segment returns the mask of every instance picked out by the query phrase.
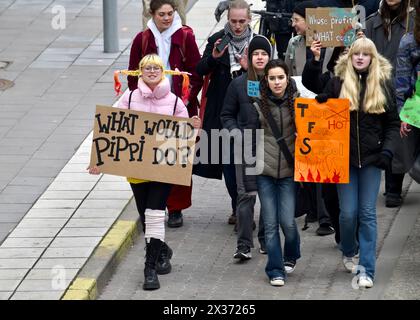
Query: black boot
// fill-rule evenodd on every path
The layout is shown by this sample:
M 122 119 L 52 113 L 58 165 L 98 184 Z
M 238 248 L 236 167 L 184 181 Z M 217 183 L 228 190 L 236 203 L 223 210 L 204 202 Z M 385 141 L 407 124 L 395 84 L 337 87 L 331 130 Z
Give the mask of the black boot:
M 158 260 L 162 244 L 162 240 L 151 238 L 149 243 L 146 243 L 146 257 L 144 273 L 144 278 L 145 276 L 143 287 L 144 290 L 152 290 L 159 289 L 160 285 L 157 274 L 156 270 L 157 260 Z
M 181 211 L 179 210 L 171 212 L 168 213 L 168 219 L 167 223 L 168 227 L 173 228 L 181 227 L 183 224 L 183 216 Z
M 162 275 L 167 274 L 171 272 L 171 265 L 170 260 L 173 254 L 173 252 L 171 248 L 164 242 L 162 242 L 162 245 L 159 257 L 157 264 L 156 269 L 157 274 Z

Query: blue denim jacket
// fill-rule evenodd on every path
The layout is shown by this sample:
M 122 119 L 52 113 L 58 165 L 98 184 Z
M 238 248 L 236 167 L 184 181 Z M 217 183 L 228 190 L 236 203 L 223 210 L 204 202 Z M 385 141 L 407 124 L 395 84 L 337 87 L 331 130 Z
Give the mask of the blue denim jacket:
M 403 37 L 400 42 L 397 56 L 396 67 L 396 73 L 395 82 L 397 106 L 399 112 L 403 106 L 406 99 L 412 96 L 417 78 L 418 72 L 420 72 L 420 44 L 417 44 L 414 38 L 413 32 L 410 32 Z

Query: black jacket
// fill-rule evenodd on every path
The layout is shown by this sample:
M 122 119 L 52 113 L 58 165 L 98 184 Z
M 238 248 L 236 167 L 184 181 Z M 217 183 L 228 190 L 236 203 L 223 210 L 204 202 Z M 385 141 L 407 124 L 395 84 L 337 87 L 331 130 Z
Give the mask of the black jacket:
M 312 57 L 312 59 L 306 61 L 302 74 L 302 84 L 308 89 L 317 94 L 321 93 L 324 89 L 329 80 L 334 76 L 334 68 L 341 54 L 344 50 L 344 47 L 335 47 L 332 53 L 329 61 L 315 61 Z M 327 63 L 327 71 L 322 73 L 324 63 Z
M 232 79 L 230 72 L 230 63 L 228 50 L 227 49 L 221 58 L 214 59 L 212 55 L 213 48 L 216 41 L 224 36 L 224 30 L 220 30 L 208 38 L 208 41 L 205 50 L 201 59 L 197 65 L 196 69 L 199 75 L 204 76 L 211 74 L 209 86 L 207 92 L 207 99 L 206 114 L 211 111 L 219 111 L 219 116 L 227 88 Z M 220 119 L 217 119 L 216 124 L 218 125 L 217 128 L 221 128 Z
M 317 94 L 322 93 L 326 85 L 331 78 L 333 74 L 330 70 L 322 73 L 322 61 L 315 61 L 314 58 L 306 61 L 302 74 L 302 84 L 309 90 Z
M 395 148 L 395 144 L 398 137 L 400 124 L 399 117 L 397 112 L 395 100 L 392 96 L 393 86 L 391 80 L 382 82 L 382 86 L 386 88 L 387 96 L 387 103 L 385 112 L 381 114 L 366 113 L 362 111 L 350 111 L 350 165 L 359 168 L 369 165 L 374 165 L 378 161 L 379 155 L 382 150 L 387 150 L 393 153 Z M 328 83 L 324 91 L 330 98 L 338 98 L 341 92 L 342 82 L 339 77 L 334 77 Z M 365 79 L 362 75 L 359 79 L 361 82 L 362 92 L 364 91 L 363 86 L 365 86 Z
M 245 139 L 242 151 L 243 150 L 252 150 L 252 157 L 255 157 L 256 153 L 256 142 L 255 129 L 260 128 L 259 116 L 257 111 L 253 104 L 255 100 L 247 95 L 247 72 L 232 81 L 229 86 L 226 95 L 221 113 L 221 120 L 223 127 L 231 131 L 238 128 L 242 133 L 246 129 L 250 129 L 249 133 L 252 133 L 252 140 Z M 245 174 L 245 169 L 255 167 L 255 163 L 247 163 L 247 161 L 243 161 L 244 165 L 242 166 L 245 190 L 249 192 L 257 190 L 256 177 L 255 175 Z
M 227 89 L 232 79 L 230 71 L 229 51 L 227 49 L 221 58 L 215 59 L 211 56 L 214 47 L 214 43 L 224 35 L 224 30 L 220 30 L 208 38 L 208 41 L 203 55 L 196 68 L 198 75 L 205 76 L 211 73 L 210 81 L 206 96 L 207 100 L 202 127 L 207 134 L 208 138 L 208 150 L 207 148 L 209 163 L 211 158 L 211 129 L 221 129 L 222 125 L 220 119 L 220 115 Z M 215 179 L 222 179 L 222 173 L 221 156 L 218 164 L 207 164 L 199 163 L 193 166 L 193 173 L 203 177 Z M 198 142 L 197 149 L 202 148 Z M 219 155 L 221 155 L 221 149 L 219 149 Z
M 366 29 L 364 32 L 367 38 L 371 39 L 374 43 L 379 53 L 389 60 L 393 67 L 393 76 L 395 76 L 397 54 L 401 38 L 403 37 L 406 32 L 407 17 L 405 21 L 396 20 L 395 18 L 391 25 L 391 31 L 388 39 L 385 35 L 383 24 L 383 20 L 379 12 L 376 12 L 367 19 L 366 24 Z M 414 10 L 412 10 L 408 16 L 408 32 L 412 31 L 414 26 Z

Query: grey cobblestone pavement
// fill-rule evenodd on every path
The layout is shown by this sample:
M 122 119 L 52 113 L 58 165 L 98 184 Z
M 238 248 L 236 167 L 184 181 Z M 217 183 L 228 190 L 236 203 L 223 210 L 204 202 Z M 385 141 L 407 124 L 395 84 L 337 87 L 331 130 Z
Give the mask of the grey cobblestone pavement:
M 73 155 L 92 128 L 93 112 L 96 104 L 111 105 L 115 99 L 112 84 L 113 70 L 127 67 L 130 42 L 140 28 L 141 0 L 118 0 L 120 43 L 120 53 L 104 54 L 102 36 L 102 0 L 37 0 L 0 0 L 0 79 L 14 80 L 14 86 L 5 90 L 0 87 L 0 244 L 20 221 Z M 241 264 L 235 263 L 232 258 L 236 242 L 236 235 L 227 221 L 230 206 L 223 182 L 194 177 L 193 207 L 185 211 L 184 226 L 178 229 L 167 229 L 167 239 L 174 251 L 172 274 L 160 277 L 162 288 L 154 292 L 142 291 L 144 256 L 144 239 L 141 235 L 117 270 L 99 299 L 352 299 L 380 298 L 391 299 L 420 299 L 420 258 L 419 185 L 411 184 L 406 205 L 399 210 L 384 208 L 382 195 L 378 201 L 378 264 L 389 268 L 378 269 L 378 282 L 372 290 L 364 292 L 350 288 L 352 275 L 345 273 L 341 263 L 340 255 L 332 236 L 322 237 L 315 236 L 316 224 L 312 224 L 308 230 L 301 232 L 302 254 L 295 272 L 288 278 L 285 288 L 274 288 L 269 285 L 264 272 L 266 257 L 254 249 L 251 261 Z M 21 278 L 39 254 L 38 242 L 27 242 L 8 238 L 8 246 L 25 249 L 18 253 L 34 259 L 24 259 L 20 256 L 8 259 L 3 258 L 16 255 L 19 250 L 3 250 L 0 263 L 0 288 L 16 287 L 15 278 Z M 210 27 L 214 26 L 214 18 L 205 11 L 187 18 L 193 24 L 208 24 L 206 28 L 195 29 L 196 38 L 202 50 Z M 50 26 L 53 18 L 52 7 L 62 4 L 66 10 L 66 29 L 56 30 Z M 70 208 L 53 209 L 33 208 L 33 214 L 56 215 L 60 211 L 64 217 L 69 215 Z M 87 202 L 82 214 L 84 219 L 93 213 Z M 32 280 L 24 290 L 33 291 L 40 285 Z M 215 4 L 212 0 L 200 1 L 212 11 Z M 69 183 L 64 183 L 58 190 L 70 193 Z M 33 273 L 30 279 L 46 279 L 44 275 Z M 11 295 L 0 289 L 0 299 L 6 299 Z M 398 233 L 399 229 L 394 227 L 405 223 L 405 233 Z M 62 250 L 47 252 L 55 256 L 66 253 Z M 67 259 L 76 266 L 81 261 L 71 258 Z M 299 228 L 303 226 L 303 218 L 298 218 Z M 126 210 L 135 210 L 132 201 Z M 390 254 L 393 248 L 398 248 L 397 253 Z M 411 180 L 406 178 L 405 189 Z
M 411 232 L 404 246 L 395 268 L 389 285 L 384 294 L 384 299 L 395 299 L 402 300 L 413 299 L 420 300 L 420 215 L 418 215 L 414 224 Z M 419 207 L 420 195 L 420 186 L 416 184 L 413 188 L 412 201 L 416 201 L 417 207 Z
M 167 229 L 166 236 L 169 244 L 175 251 L 172 259 L 173 271 L 168 275 L 159 276 L 162 289 L 147 292 L 142 289 L 144 261 L 144 239 L 142 235 L 118 268 L 99 299 L 168 299 L 172 300 L 183 299 L 238 299 L 242 300 L 257 299 L 334 299 L 356 300 L 362 298 L 365 290 L 352 289 L 351 282 L 353 275 L 345 272 L 341 260 L 341 255 L 332 236 L 319 237 L 315 233 L 318 223 L 311 223 L 309 229 L 300 232 L 302 257 L 298 262 L 295 272 L 289 276 L 284 287 L 280 288 L 270 286 L 264 272 L 266 257 L 258 252 L 258 242 L 254 233 L 254 243 L 256 248 L 252 250 L 253 259 L 244 263 L 236 263 L 232 257 L 236 243 L 236 236 L 231 225 L 227 224 L 229 202 L 223 181 L 209 180 L 194 176 L 193 207 L 184 212 L 184 226 L 178 229 Z M 418 232 L 405 244 L 408 251 L 403 253 L 393 278 L 398 284 L 401 279 L 410 283 L 412 290 L 405 290 L 403 282 L 400 287 L 405 293 L 398 293 L 392 282 L 387 288 L 386 298 L 404 297 L 410 299 L 419 299 L 419 271 L 407 275 L 407 259 L 411 262 L 409 270 L 415 271 L 418 266 L 418 245 L 413 247 L 417 252 L 415 256 L 410 248 L 418 238 Z M 380 195 L 378 201 L 378 252 L 380 255 L 384 240 L 399 210 L 384 207 L 384 197 Z M 300 231 L 303 224 L 303 217 L 297 219 Z M 135 210 L 133 202 L 125 210 Z M 407 189 L 410 179 L 407 178 L 403 187 Z M 259 212 L 258 204 L 254 212 Z M 376 270 L 379 275 L 382 270 Z

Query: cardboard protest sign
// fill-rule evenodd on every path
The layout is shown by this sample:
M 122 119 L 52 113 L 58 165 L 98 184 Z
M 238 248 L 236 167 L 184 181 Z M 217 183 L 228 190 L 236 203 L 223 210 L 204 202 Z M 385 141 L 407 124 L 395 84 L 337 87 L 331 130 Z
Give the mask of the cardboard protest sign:
M 415 94 L 410 98 L 406 100 L 402 109 L 401 108 L 400 117 L 401 121 L 405 122 L 409 124 L 418 128 L 420 128 L 420 72 L 419 74 L 416 83 Z
M 292 76 L 291 78 L 295 80 L 296 85 L 300 95 L 300 97 L 309 98 L 315 98 L 316 94 L 305 87 L 302 82 L 302 76 Z
M 335 47 L 350 46 L 356 39 L 356 30 L 352 27 L 357 21 L 356 13 L 352 13 L 352 8 L 306 8 L 306 23 L 308 28 L 306 32 L 306 45 L 311 47 L 311 43 L 315 40 L 321 41 L 323 47 Z
M 349 110 L 350 104 L 348 99 L 329 99 L 326 103 L 320 104 L 314 99 L 300 98 L 295 99 L 295 108 L 297 135 L 295 146 L 295 169 L 294 180 L 302 182 L 333 183 L 349 183 L 349 156 L 350 128 L 350 115 Z
M 191 185 L 191 177 L 196 135 L 191 119 L 163 115 L 104 106 L 96 106 L 90 165 L 99 167 L 101 172 L 115 175 L 187 186 Z

